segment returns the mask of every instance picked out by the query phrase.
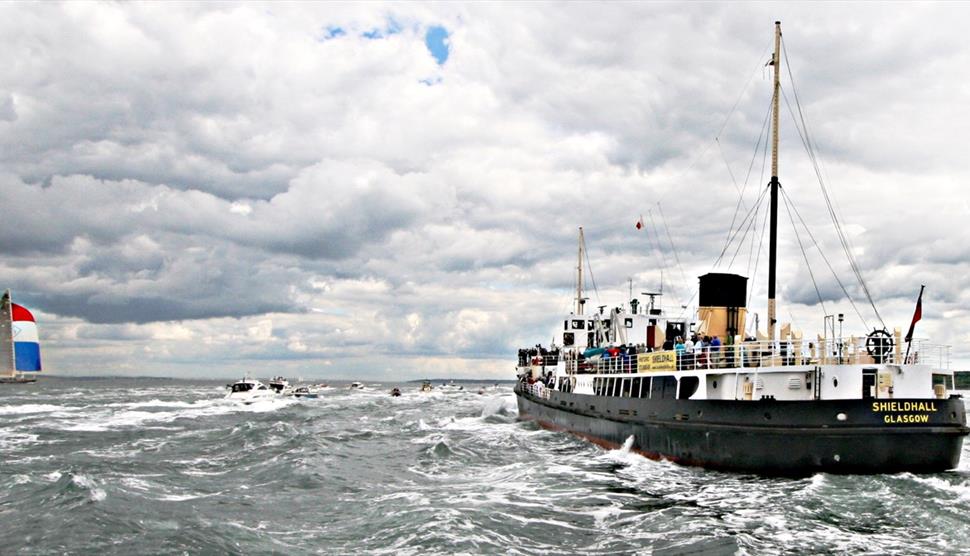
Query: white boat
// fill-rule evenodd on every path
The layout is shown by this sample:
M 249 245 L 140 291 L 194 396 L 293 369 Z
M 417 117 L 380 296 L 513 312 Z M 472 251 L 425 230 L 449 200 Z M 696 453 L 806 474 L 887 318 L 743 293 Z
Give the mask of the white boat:
M 242 401 L 246 403 L 251 403 L 258 400 L 269 399 L 276 397 L 277 393 L 257 379 L 246 377 L 228 386 L 229 391 L 225 398 L 229 399 Z
M 31 312 L 23 306 L 13 303 L 10 290 L 6 290 L 0 300 L 0 383 L 27 383 L 36 382 L 35 373 L 41 371 L 39 340 L 36 323 Z
M 363 383 L 355 381 L 350 384 L 349 388 L 352 389 L 363 389 L 364 387 Z
M 276 376 L 271 379 L 268 384 L 268 387 L 277 393 L 283 393 L 290 388 L 290 384 L 287 379 L 281 376 Z
M 316 390 L 306 386 L 301 386 L 287 392 L 289 394 L 298 398 L 314 399 L 318 397 L 318 393 Z

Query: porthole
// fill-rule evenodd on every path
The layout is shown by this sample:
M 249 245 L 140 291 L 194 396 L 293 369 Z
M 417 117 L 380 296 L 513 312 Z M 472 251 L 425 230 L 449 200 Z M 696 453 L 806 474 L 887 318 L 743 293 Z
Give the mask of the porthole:
M 838 386 L 838 379 L 837 377 L 833 377 L 833 387 L 837 388 Z
M 715 381 L 712 381 L 712 388 L 715 389 L 717 388 L 718 384 L 717 380 L 713 380 Z
M 771 416 L 770 413 L 766 412 L 764 414 L 764 419 L 767 420 L 771 420 Z
M 837 420 L 840 421 L 846 421 L 847 419 L 847 417 L 845 413 L 838 413 L 836 416 Z

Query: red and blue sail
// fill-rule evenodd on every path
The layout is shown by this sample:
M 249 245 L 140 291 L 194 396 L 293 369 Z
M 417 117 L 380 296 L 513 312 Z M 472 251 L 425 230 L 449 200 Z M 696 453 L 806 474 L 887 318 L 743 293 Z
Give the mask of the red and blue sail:
M 32 313 L 24 307 L 12 302 L 11 307 L 12 334 L 15 354 L 15 370 L 23 372 L 42 371 L 41 362 L 38 330 Z

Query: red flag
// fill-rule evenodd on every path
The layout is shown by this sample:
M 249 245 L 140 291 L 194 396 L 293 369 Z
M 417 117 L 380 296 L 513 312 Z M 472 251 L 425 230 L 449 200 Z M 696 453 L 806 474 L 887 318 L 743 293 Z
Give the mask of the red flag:
M 921 286 L 921 290 L 918 299 L 912 322 L 908 332 L 905 338 L 905 342 L 911 342 L 913 337 L 915 325 L 921 319 L 922 315 L 922 311 L 921 304 L 923 291 L 926 286 Z
M 636 229 L 639 230 L 643 228 L 643 223 L 642 214 L 635 225 Z

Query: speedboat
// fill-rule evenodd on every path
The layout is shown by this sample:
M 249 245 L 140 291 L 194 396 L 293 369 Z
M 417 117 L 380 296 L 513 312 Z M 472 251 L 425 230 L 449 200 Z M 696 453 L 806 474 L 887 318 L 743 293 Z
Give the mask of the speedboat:
M 310 387 L 302 386 L 298 387 L 292 391 L 292 396 L 299 398 L 314 399 L 318 397 L 318 394 L 310 389 Z
M 269 388 L 278 393 L 283 393 L 290 385 L 287 379 L 281 376 L 276 376 L 271 379 L 268 384 Z
M 350 384 L 349 388 L 352 389 L 363 389 L 364 387 L 363 383 L 354 381 Z
M 420 390 L 422 392 L 430 392 L 433 390 L 433 386 L 429 380 L 425 380 L 422 384 Z
M 246 377 L 228 386 L 229 392 L 225 397 L 226 399 L 239 400 L 248 403 L 263 399 L 269 399 L 276 396 L 276 392 L 258 380 Z

